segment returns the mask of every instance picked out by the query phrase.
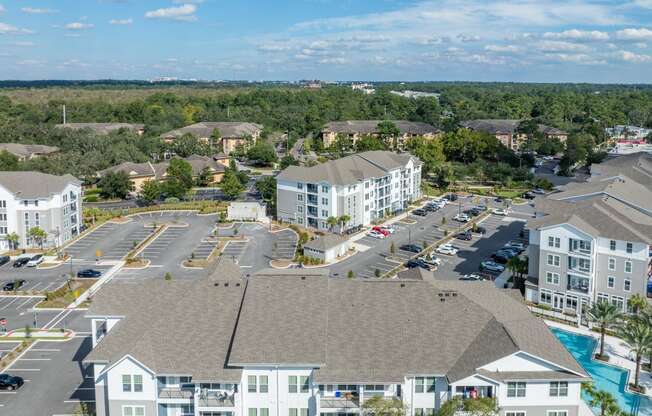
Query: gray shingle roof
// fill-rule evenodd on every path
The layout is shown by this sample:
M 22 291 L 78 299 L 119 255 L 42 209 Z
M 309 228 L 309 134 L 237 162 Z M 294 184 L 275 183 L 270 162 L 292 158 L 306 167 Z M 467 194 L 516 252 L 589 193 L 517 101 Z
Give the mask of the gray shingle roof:
M 461 122 L 461 126 L 477 131 L 481 131 L 493 134 L 512 134 L 516 132 L 521 121 L 522 120 L 506 119 L 479 119 L 475 120 L 470 120 Z M 549 135 L 563 135 L 568 133 L 560 129 L 540 124 L 539 125 L 538 130 L 543 133 Z
M 311 182 L 319 182 L 324 181 L 336 185 L 354 184 L 365 179 L 382 177 L 386 176 L 388 171 L 403 166 L 412 158 L 417 165 L 421 165 L 419 159 L 407 153 L 397 153 L 386 151 L 369 151 L 326 162 L 312 167 L 290 166 L 284 170 L 278 175 L 278 179 Z
M 571 380 L 576 380 L 579 378 L 586 378 L 584 377 L 579 377 L 573 373 L 562 371 L 530 371 L 508 372 L 496 372 L 484 370 L 478 370 L 476 374 L 489 378 L 493 380 L 502 382 L 513 381 L 548 381 Z
M 0 152 L 4 150 L 17 156 L 20 158 L 26 158 L 28 159 L 36 155 L 46 155 L 57 152 L 60 150 L 58 147 L 34 144 L 10 143 L 0 143 Z
M 378 134 L 378 124 L 384 120 L 350 120 L 348 121 L 336 121 L 327 123 L 322 132 L 330 132 L 348 134 Z M 422 122 L 415 122 L 403 120 L 390 120 L 399 130 L 403 134 L 416 135 L 435 134 L 440 133 L 440 130 L 433 126 Z
M 100 177 L 109 172 L 124 172 L 134 177 L 145 176 L 150 176 L 154 175 L 159 180 L 164 178 L 170 162 L 168 161 L 153 164 L 149 162 L 140 163 L 126 162 L 106 169 L 99 172 Z M 206 166 L 213 172 L 225 172 L 225 166 L 219 163 L 215 159 L 207 156 L 192 155 L 183 159 L 189 163 L 192 169 L 193 176 L 198 176 Z
M 315 250 L 319 250 L 324 251 L 338 246 L 346 242 L 349 238 L 335 234 L 329 233 L 322 236 L 318 236 L 318 237 L 304 244 L 304 248 L 307 248 Z
M 611 158 L 599 164 L 595 164 L 591 166 L 591 181 L 597 181 L 616 176 L 627 178 L 636 183 L 647 188 L 652 191 L 652 154 L 645 152 L 640 152 L 627 155 L 623 155 Z
M 64 188 L 70 184 L 81 185 L 81 181 L 69 174 L 61 176 L 52 175 L 39 172 L 27 171 L 20 171 L 12 172 L 0 171 L 0 185 L 19 197 L 23 199 L 40 198 L 47 198 L 56 193 L 61 192 Z
M 59 124 L 55 127 L 62 128 L 66 128 L 75 130 L 79 130 L 88 129 L 93 130 L 96 134 L 105 135 L 110 133 L 110 132 L 119 130 L 124 128 L 130 130 L 135 131 L 144 130 L 144 124 L 132 123 L 68 123 L 64 124 Z
M 186 134 L 191 134 L 199 138 L 206 138 L 211 137 L 215 129 L 218 129 L 222 138 L 243 138 L 247 136 L 254 136 L 262 131 L 263 126 L 259 124 L 247 122 L 201 122 L 162 134 L 160 138 L 178 138 Z

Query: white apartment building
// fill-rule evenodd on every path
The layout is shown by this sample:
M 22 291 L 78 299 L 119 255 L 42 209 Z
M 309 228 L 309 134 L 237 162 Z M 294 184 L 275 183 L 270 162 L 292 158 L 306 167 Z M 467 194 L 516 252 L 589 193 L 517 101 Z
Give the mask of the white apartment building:
M 0 172 L 0 251 L 11 249 L 7 236 L 15 232 L 19 237 L 19 247 L 36 247 L 36 242 L 29 237 L 29 230 L 37 226 L 48 235 L 43 243 L 43 247 L 51 247 L 60 246 L 78 234 L 82 223 L 82 188 L 79 180 L 70 175 L 58 176 L 35 172 Z
M 589 377 L 542 321 L 512 296 L 487 282 L 428 281 L 375 281 L 329 279 L 327 272 L 316 270 L 263 271 L 245 280 L 234 263 L 222 259 L 213 274 L 202 279 L 165 281 L 158 279 L 144 280 L 130 286 L 129 292 L 120 284 L 108 285 L 96 295 L 87 315 L 92 320 L 93 350 L 84 361 L 94 367 L 97 416 L 308 416 L 361 415 L 365 402 L 375 396 L 402 401 L 409 416 L 433 415 L 449 398 L 459 395 L 465 398 L 495 397 L 502 416 L 578 416 L 581 407 L 580 384 Z
M 368 225 L 378 218 L 403 210 L 413 201 L 421 198 L 421 172 L 422 162 L 408 153 L 395 153 L 387 151 L 370 151 L 352 155 L 311 167 L 289 166 L 277 176 L 277 215 L 280 220 L 308 227 L 325 230 L 330 228 L 327 222 L 328 217 L 339 218 L 346 215 L 351 219 L 343 227 L 347 229 Z
M 583 306 L 598 301 L 612 302 L 624 311 L 628 311 L 628 299 L 637 294 L 647 296 L 648 281 L 652 276 L 652 162 L 652 156 L 640 154 L 619 157 L 593 167 L 590 182 L 571 185 L 561 192 L 549 195 L 547 199 L 536 204 L 537 217 L 528 222 L 529 236 L 529 281 L 526 287 L 526 297 L 531 301 L 548 305 L 555 310 L 583 314 Z

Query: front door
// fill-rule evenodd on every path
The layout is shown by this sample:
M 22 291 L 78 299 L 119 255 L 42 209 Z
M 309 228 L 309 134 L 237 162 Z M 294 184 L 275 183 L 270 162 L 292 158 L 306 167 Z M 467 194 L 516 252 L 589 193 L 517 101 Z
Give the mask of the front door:
M 553 296 L 553 309 L 558 310 L 562 310 L 564 306 L 564 295 L 562 294 L 554 293 Z

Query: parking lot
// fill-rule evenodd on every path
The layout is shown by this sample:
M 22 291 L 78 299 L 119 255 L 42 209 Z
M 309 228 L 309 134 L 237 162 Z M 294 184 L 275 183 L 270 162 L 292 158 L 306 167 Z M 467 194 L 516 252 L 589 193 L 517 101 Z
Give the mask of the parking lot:
M 104 260 L 120 260 L 125 256 L 138 244 L 149 236 L 154 230 L 152 226 L 146 227 L 144 223 L 139 221 L 132 221 L 124 224 L 110 223 L 106 223 L 97 228 L 70 245 L 64 248 L 64 252 L 76 259 L 89 260 L 96 260 L 98 257 Z
M 200 259 L 207 259 L 213 252 L 216 248 L 219 243 L 219 241 L 215 239 L 204 239 L 193 249 L 192 253 L 194 253 L 195 258 Z
M 175 244 L 175 242 L 189 232 L 189 227 L 181 227 L 169 226 L 162 232 L 140 252 L 138 256 L 153 262 L 161 261 L 166 254 L 169 248 Z
M 24 280 L 24 283 L 19 290 L 24 291 L 34 291 L 44 293 L 48 291 L 53 291 L 60 287 L 67 282 L 71 273 L 75 275 L 79 270 L 91 268 L 103 272 L 109 269 L 112 265 L 99 265 L 94 261 L 77 260 L 73 259 L 73 261 L 65 263 L 53 268 L 45 268 L 27 267 L 13 268 L 11 262 L 0 267 L 0 289 L 8 282 L 18 280 Z
M 276 259 L 292 259 L 295 257 L 298 238 L 297 234 L 292 230 L 287 229 L 272 233 L 274 238 L 272 255 Z

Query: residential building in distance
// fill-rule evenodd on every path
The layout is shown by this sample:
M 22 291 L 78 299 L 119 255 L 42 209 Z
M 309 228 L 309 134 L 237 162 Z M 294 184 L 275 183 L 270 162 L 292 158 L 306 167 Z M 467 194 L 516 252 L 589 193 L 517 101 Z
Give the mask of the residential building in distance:
M 352 83 L 351 85 L 351 89 L 355 91 L 359 91 L 365 94 L 369 95 L 373 95 L 376 91 L 372 84 L 366 83 Z
M 282 171 L 277 177 L 277 215 L 279 220 L 317 229 L 326 230 L 330 228 L 326 221 L 330 217 L 339 218 L 346 215 L 350 219 L 342 226 L 347 230 L 368 225 L 375 220 L 406 209 L 409 203 L 421 198 L 421 172 L 422 162 L 417 158 L 407 153 L 396 153 L 388 151 L 370 151 L 356 154 L 310 167 L 291 166 Z
M 58 247 L 70 240 L 80 233 L 80 227 L 82 223 L 82 192 L 81 181 L 70 175 L 58 176 L 37 172 L 20 171 L 16 172 L 0 172 L 0 251 L 11 249 L 11 245 L 6 236 L 15 233 L 19 236 L 19 247 L 36 247 L 40 246 L 29 237 L 29 230 L 36 227 L 42 229 L 48 235 L 42 243 L 43 247 Z
M 615 158 L 591 166 L 591 176 L 588 182 L 569 185 L 560 192 L 554 193 L 536 204 L 536 217 L 528 221 L 529 237 L 529 280 L 526 286 L 526 297 L 531 301 L 548 305 L 555 310 L 582 314 L 585 306 L 597 301 L 606 301 L 616 305 L 623 311 L 628 311 L 628 299 L 636 294 L 647 296 L 647 284 L 652 275 L 652 169 L 652 155 L 639 153 Z
M 399 96 L 407 98 L 415 99 L 420 98 L 434 98 L 438 100 L 441 95 L 440 93 L 425 92 L 421 91 L 403 90 L 405 91 L 390 91 L 390 93 Z
M 518 128 L 521 120 L 505 119 L 479 119 L 461 122 L 461 125 L 466 128 L 475 131 L 485 132 L 494 136 L 506 147 L 514 151 L 519 151 L 521 146 L 526 142 L 528 138 L 526 134 L 519 133 Z M 552 127 L 540 124 L 538 129 L 546 138 L 551 139 L 555 138 L 561 141 L 562 143 L 566 141 L 568 137 L 568 133 L 562 130 Z
M 626 125 L 617 125 L 612 128 L 605 128 L 605 132 L 610 139 L 618 140 L 633 141 L 645 140 L 648 136 L 652 134 L 652 129 L 645 128 L 636 126 Z
M 350 137 L 354 143 L 362 136 L 368 135 L 375 136 L 379 135 L 378 124 L 384 120 L 350 120 L 348 121 L 336 121 L 328 123 L 322 131 L 322 138 L 324 147 L 330 147 L 336 140 L 338 135 Z M 409 138 L 420 136 L 427 138 L 434 138 L 442 132 L 435 127 L 426 123 L 401 120 L 389 120 L 400 130 L 399 144 L 403 144 Z
M 228 155 L 241 145 L 247 146 L 255 144 L 260 137 L 263 127 L 262 125 L 248 122 L 200 122 L 195 124 L 178 129 L 165 133 L 160 136 L 165 141 L 170 142 L 181 137 L 186 134 L 190 134 L 203 141 L 211 143 L 215 130 L 219 130 L 220 143 L 212 143 L 215 145 L 219 145 L 221 150 L 224 154 Z
M 144 279 L 130 285 L 109 284 L 96 294 L 86 316 L 91 319 L 92 350 L 83 361 L 93 367 L 97 416 L 150 415 L 239 416 L 362 415 L 364 403 L 374 397 L 401 400 L 409 416 L 433 415 L 446 401 L 458 395 L 466 399 L 494 397 L 503 416 L 526 411 L 532 415 L 578 416 L 583 405 L 579 386 L 590 377 L 538 317 L 533 316 L 521 302 L 489 282 L 330 279 L 325 270 L 266 270 L 243 280 L 239 267 L 222 258 L 213 273 L 203 278 L 174 280 Z
M 110 172 L 124 172 L 128 174 L 131 180 L 134 192 L 140 192 L 144 183 L 151 180 L 162 181 L 166 179 L 167 169 L 170 164 L 170 160 L 157 163 L 146 162 L 142 163 L 125 162 L 98 172 L 99 178 Z M 224 175 L 225 170 L 225 166 L 214 159 L 207 156 L 193 155 L 183 159 L 191 165 L 193 176 L 196 179 L 204 169 L 208 168 L 211 174 L 210 183 L 217 183 L 221 181 Z
M 17 157 L 21 161 L 29 160 L 38 157 L 45 157 L 53 154 L 59 152 L 59 147 L 34 144 L 10 143 L 0 143 L 0 152 L 5 151 Z
M 114 131 L 118 131 L 122 129 L 126 129 L 134 132 L 139 135 L 143 135 L 145 130 L 145 125 L 137 123 L 66 123 L 64 124 L 58 124 L 56 128 L 65 128 L 75 130 L 83 130 L 88 129 L 99 135 L 107 135 Z

